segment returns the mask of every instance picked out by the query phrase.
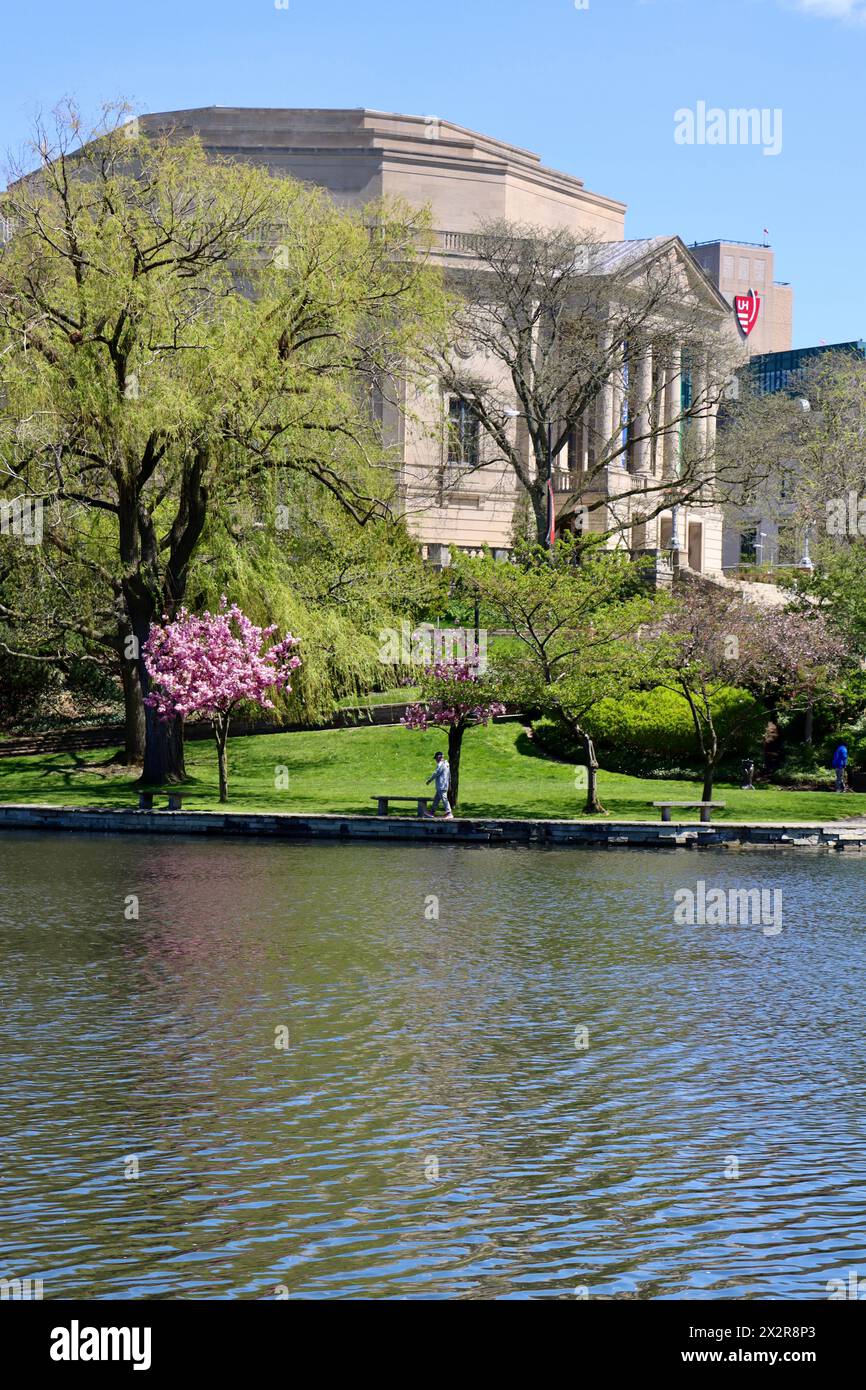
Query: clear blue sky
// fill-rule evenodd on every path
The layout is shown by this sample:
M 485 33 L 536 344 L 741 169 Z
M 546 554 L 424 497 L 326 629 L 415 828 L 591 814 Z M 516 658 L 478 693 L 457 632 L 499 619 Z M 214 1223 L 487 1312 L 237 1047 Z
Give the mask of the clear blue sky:
M 0 150 L 19 151 L 35 114 L 72 95 L 89 114 L 101 101 L 127 97 L 139 112 L 208 105 L 368 107 L 440 116 L 535 150 L 546 163 L 582 177 L 590 188 L 627 201 L 629 237 L 676 232 L 686 241 L 724 238 L 760 241 L 765 225 L 776 252 L 776 278 L 795 284 L 795 345 L 866 337 L 863 267 L 866 0 L 589 0 L 588 9 L 566 0 L 294 0 L 284 10 L 267 0 L 41 0 L 38 5 L 7 7 L 0 59 Z M 703 102 L 709 107 L 781 108 L 783 141 L 777 157 L 752 146 L 684 146 L 674 142 L 674 112 Z

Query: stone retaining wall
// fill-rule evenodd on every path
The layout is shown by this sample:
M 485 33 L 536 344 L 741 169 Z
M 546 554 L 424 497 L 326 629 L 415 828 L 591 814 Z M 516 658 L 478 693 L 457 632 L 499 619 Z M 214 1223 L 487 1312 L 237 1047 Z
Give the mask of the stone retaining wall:
M 728 848 L 759 847 L 861 851 L 866 849 L 866 827 L 805 824 L 684 823 L 535 820 L 458 819 L 433 822 L 399 814 L 388 817 L 322 814 L 311 815 L 226 812 L 57 808 L 35 805 L 0 805 L 0 831 L 20 829 L 104 833 L 131 833 L 269 837 L 296 840 L 346 840 L 494 844 L 514 843 L 547 846 Z

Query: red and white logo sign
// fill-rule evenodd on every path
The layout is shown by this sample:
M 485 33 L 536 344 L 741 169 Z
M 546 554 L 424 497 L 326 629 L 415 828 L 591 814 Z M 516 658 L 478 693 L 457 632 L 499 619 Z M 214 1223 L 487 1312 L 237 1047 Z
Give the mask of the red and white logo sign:
M 758 319 L 761 303 L 761 297 L 751 288 L 747 295 L 737 295 L 734 299 L 734 306 L 740 328 L 744 336 L 748 337 L 756 325 Z

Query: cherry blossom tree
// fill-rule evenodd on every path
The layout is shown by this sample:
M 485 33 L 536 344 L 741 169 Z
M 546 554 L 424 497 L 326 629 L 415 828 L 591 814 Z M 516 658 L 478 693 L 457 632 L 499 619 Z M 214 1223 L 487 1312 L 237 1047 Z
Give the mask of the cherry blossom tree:
M 463 736 L 468 727 L 487 724 L 491 719 L 505 714 L 505 706 L 494 699 L 478 668 L 477 653 L 473 660 L 454 659 L 436 662 L 424 670 L 421 682 L 421 700 L 407 708 L 402 724 L 408 729 L 419 730 L 437 727 L 447 730 L 451 786 L 448 797 L 453 809 L 457 804 L 459 785 L 459 770 Z
M 146 700 L 161 720 L 196 718 L 212 720 L 218 755 L 220 803 L 228 800 L 227 741 L 231 716 L 241 703 L 250 702 L 266 710 L 275 707 L 267 692 L 274 690 L 290 691 L 290 674 L 302 661 L 292 650 L 300 640 L 289 634 L 276 644 L 265 647 L 277 627 L 257 628 L 238 606 L 221 597 L 219 613 L 196 616 L 182 608 L 175 619 L 153 627 L 142 651 L 152 690 Z

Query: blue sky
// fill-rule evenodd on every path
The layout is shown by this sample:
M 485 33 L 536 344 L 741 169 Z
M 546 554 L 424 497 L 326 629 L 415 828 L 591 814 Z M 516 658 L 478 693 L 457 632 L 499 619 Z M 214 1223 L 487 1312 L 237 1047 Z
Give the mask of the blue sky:
M 866 293 L 861 272 L 864 211 L 864 74 L 866 70 L 866 0 L 587 0 L 304 0 L 277 9 L 275 0 L 65 0 L 6 10 L 0 67 L 0 150 L 19 152 L 35 114 L 72 95 L 89 114 L 104 100 L 127 97 L 140 112 L 206 105 L 371 107 L 443 117 L 535 150 L 547 163 L 583 178 L 588 187 L 628 202 L 627 236 L 677 232 L 686 241 L 722 238 L 760 241 L 766 225 L 776 252 L 776 276 L 795 285 L 795 345 L 866 337 Z M 783 113 L 781 151 L 767 156 L 759 145 L 685 145 L 674 142 L 675 112 L 701 103 L 711 108 L 755 107 Z

